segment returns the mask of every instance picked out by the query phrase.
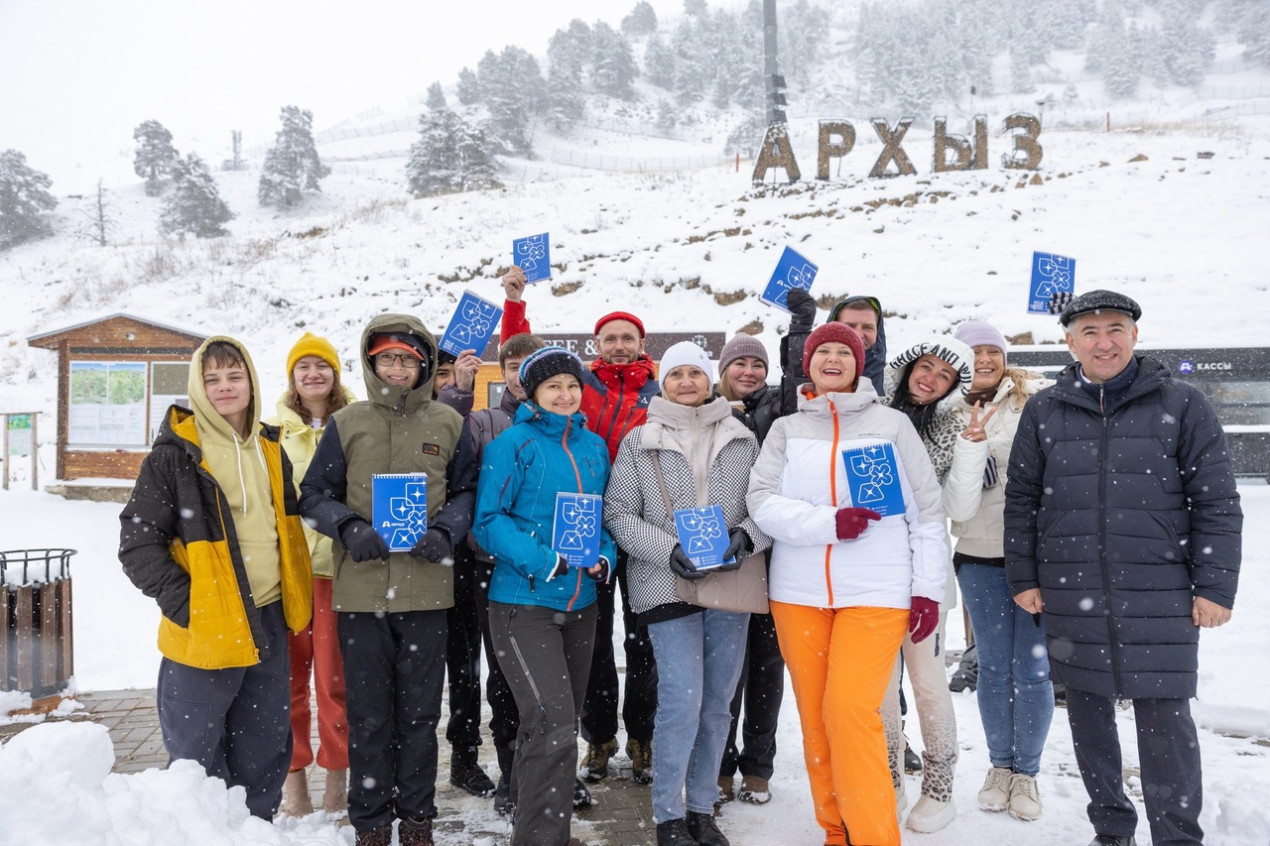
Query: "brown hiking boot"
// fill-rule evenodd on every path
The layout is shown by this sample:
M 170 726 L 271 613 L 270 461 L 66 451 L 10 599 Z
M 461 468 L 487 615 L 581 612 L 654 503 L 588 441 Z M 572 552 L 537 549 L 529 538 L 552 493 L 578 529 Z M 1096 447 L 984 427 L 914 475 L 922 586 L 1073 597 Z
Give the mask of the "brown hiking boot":
M 649 784 L 652 780 L 652 741 L 643 741 L 629 737 L 626 746 L 626 751 L 631 761 L 632 767 L 632 777 L 638 784 Z
M 588 744 L 587 752 L 582 761 L 582 776 L 591 781 L 598 781 L 608 776 L 608 765 L 612 755 L 616 753 L 618 747 L 617 740 L 614 738 L 599 744 Z

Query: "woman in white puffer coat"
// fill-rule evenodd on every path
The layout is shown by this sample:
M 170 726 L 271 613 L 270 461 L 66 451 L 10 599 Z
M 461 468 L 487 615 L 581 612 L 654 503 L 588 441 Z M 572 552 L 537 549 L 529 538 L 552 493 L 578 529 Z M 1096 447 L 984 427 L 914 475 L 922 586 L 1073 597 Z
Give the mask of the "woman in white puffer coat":
M 954 407 L 964 431 L 955 443 L 952 465 L 943 486 L 943 504 L 956 540 L 953 560 L 961 592 L 971 620 L 979 663 L 977 700 L 992 766 L 978 795 L 980 807 L 990 811 L 1005 811 L 1022 820 L 1037 820 L 1043 808 L 1035 781 L 1054 708 L 1043 624 L 1015 604 L 1005 576 L 1003 545 L 1004 492 L 1011 448 L 1024 405 L 1033 394 L 1053 383 L 1037 374 L 1006 366 L 1006 342 L 999 330 L 984 322 L 965 322 L 954 335 L 974 350 L 974 378 L 970 393 Z

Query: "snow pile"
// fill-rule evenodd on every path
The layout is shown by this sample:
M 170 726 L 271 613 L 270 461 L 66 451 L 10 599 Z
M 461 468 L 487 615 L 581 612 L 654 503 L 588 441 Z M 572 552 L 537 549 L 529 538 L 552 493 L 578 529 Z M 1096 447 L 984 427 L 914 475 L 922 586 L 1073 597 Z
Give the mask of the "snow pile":
M 98 845 L 102 846 L 185 843 L 212 846 L 216 844 L 340 844 L 351 843 L 353 834 L 325 820 L 322 814 L 274 825 L 249 815 L 242 787 L 227 788 L 222 780 L 206 776 L 200 766 L 190 761 L 178 761 L 168 770 L 151 770 L 131 775 L 111 774 L 116 756 L 106 727 L 94 723 L 66 722 L 31 727 L 0 747 L 0 818 L 3 822 L 2 840 L 9 843 Z

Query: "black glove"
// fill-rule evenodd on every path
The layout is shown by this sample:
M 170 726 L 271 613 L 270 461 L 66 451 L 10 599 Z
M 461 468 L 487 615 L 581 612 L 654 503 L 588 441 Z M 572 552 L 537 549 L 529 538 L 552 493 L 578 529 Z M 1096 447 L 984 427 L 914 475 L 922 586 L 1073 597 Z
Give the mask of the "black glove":
M 410 556 L 441 564 L 443 560 L 451 557 L 452 551 L 448 536 L 444 530 L 435 527 L 429 529 L 421 535 L 409 552 Z
M 599 556 L 597 563 L 598 569 L 594 572 L 588 569 L 587 575 L 595 581 L 600 582 L 606 582 L 611 571 L 611 565 L 608 559 L 603 556 Z
M 725 560 L 729 558 L 734 559 L 732 563 L 721 565 L 714 570 L 724 572 L 740 569 L 742 562 L 742 558 L 750 547 L 750 540 L 746 532 L 739 528 L 735 528 L 729 534 L 729 544 L 722 555 Z
M 555 578 L 563 575 L 567 573 L 569 569 L 567 559 L 562 555 L 558 553 L 555 565 L 544 581 L 549 582 Z
M 708 573 L 698 571 L 693 563 L 684 552 L 680 544 L 676 544 L 669 558 L 669 568 L 677 575 L 685 579 L 694 580 L 705 578 Z
M 810 332 L 814 326 L 817 308 L 815 300 L 806 290 L 799 288 L 792 288 L 787 292 L 786 303 L 791 315 L 789 333 Z
M 347 521 L 339 528 L 340 540 L 355 562 L 364 562 L 376 559 L 387 560 L 390 553 L 387 543 L 365 520 L 356 517 Z

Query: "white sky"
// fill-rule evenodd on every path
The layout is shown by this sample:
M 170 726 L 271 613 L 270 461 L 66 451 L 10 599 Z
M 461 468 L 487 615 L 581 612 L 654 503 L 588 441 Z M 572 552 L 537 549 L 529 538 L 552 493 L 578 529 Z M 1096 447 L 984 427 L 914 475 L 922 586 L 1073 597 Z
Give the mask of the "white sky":
M 516 44 L 536 55 L 544 54 L 549 36 L 574 18 L 618 25 L 637 0 L 554 0 L 544 3 L 474 0 L 405 3 L 377 0 L 328 5 L 289 0 L 0 0 L 0 149 L 21 149 L 31 166 L 52 176 L 55 195 L 87 191 L 104 175 L 107 185 L 129 178 L 133 129 L 144 120 L 157 119 L 173 133 L 180 152 L 196 151 L 214 165 L 228 154 L 231 129 L 243 129 L 246 148 L 271 143 L 281 105 L 295 104 L 313 111 L 316 130 L 380 105 L 395 111 L 420 100 L 433 80 L 451 88 L 462 66 L 474 67 L 486 50 Z M 659 18 L 682 14 L 680 0 L 651 0 Z

